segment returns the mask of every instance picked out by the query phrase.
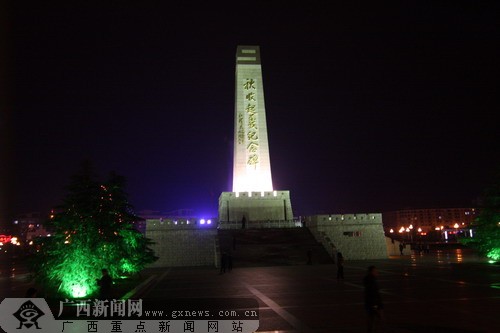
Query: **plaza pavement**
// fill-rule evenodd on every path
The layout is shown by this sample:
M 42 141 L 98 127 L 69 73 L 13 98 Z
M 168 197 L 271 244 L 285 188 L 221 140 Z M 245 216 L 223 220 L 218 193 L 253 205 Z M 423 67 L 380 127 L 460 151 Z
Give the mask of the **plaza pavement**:
M 233 271 L 221 274 L 214 268 L 171 268 L 146 270 L 150 282 L 137 289 L 136 296 L 165 299 L 180 297 L 252 297 L 259 301 L 260 321 L 259 332 L 289 333 L 300 332 L 366 332 L 366 319 L 363 307 L 363 292 L 362 279 L 369 265 L 375 265 L 379 271 L 379 282 L 385 306 L 385 321 L 379 332 L 500 332 L 500 265 L 491 265 L 468 250 L 454 249 L 443 251 L 435 251 L 428 254 L 397 257 L 383 260 L 345 261 L 345 281 L 336 281 L 336 265 L 306 265 L 239 268 L 235 261 Z

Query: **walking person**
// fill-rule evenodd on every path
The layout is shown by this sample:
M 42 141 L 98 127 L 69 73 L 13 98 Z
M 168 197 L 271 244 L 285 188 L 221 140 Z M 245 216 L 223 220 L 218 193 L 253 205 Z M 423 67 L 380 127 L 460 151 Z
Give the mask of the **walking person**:
M 380 324 L 383 318 L 383 305 L 378 284 L 377 277 L 378 273 L 375 266 L 369 266 L 368 271 L 366 275 L 363 279 L 364 291 L 364 299 L 365 309 L 367 313 L 367 332 L 374 332 L 375 327 Z
M 399 246 L 400 255 L 403 255 L 403 251 L 404 247 L 403 243 L 400 243 Z
M 341 252 L 338 252 L 337 254 L 337 258 L 336 262 L 337 266 L 337 280 L 344 280 L 344 260 L 343 256 Z

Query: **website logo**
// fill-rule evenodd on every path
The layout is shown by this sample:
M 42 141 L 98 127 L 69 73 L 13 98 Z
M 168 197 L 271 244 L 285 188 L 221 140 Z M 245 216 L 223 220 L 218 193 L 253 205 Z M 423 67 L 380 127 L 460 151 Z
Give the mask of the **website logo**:
M 19 327 L 16 329 L 22 329 L 24 325 L 25 327 L 29 328 L 35 325 L 36 329 L 40 329 L 37 321 L 40 317 L 44 315 L 44 312 L 37 307 L 33 302 L 29 300 L 23 303 L 19 308 L 13 315 L 19 320 Z

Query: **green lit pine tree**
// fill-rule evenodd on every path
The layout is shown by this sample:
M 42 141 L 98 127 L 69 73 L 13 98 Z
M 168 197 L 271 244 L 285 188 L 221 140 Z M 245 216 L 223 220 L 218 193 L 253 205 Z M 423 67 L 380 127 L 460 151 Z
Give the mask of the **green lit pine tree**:
M 97 288 L 96 279 L 100 278 L 102 268 L 107 268 L 111 276 L 115 278 L 123 274 L 140 272 L 147 264 L 153 262 L 157 259 L 149 246 L 152 242 L 134 228 L 133 223 L 139 219 L 133 213 L 124 190 L 125 178 L 112 173 L 106 182 L 98 182 L 92 168 L 89 163 L 84 163 L 80 172 L 72 177 L 66 197 L 62 205 L 56 211 L 49 223 L 55 234 L 45 243 L 38 259 L 37 274 L 43 282 L 58 289 L 62 295 L 72 297 L 85 297 L 96 292 Z
M 485 192 L 481 200 L 478 217 L 473 221 L 472 225 L 475 234 L 473 238 L 466 238 L 460 239 L 463 243 L 477 250 L 482 255 L 484 255 L 495 261 L 500 261 L 500 174 L 498 174 L 493 184 Z

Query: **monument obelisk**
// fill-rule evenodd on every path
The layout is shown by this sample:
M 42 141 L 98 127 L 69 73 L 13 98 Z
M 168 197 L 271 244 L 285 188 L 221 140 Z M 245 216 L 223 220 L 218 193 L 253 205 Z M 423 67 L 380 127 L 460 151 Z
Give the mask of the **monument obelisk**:
M 258 224 L 276 222 L 281 226 L 284 222 L 293 220 L 289 191 L 277 191 L 273 189 L 268 139 L 261 63 L 259 46 L 238 46 L 236 56 L 234 130 L 233 183 L 233 192 L 223 192 L 219 199 L 219 222 L 222 227 L 233 228 L 239 226 L 244 219 L 248 223 L 247 227 Z
M 262 74 L 259 47 L 255 46 L 241 46 L 237 47 L 236 66 L 235 97 L 234 151 L 233 170 L 233 192 L 256 191 L 273 191 L 267 131 Z

